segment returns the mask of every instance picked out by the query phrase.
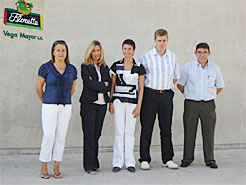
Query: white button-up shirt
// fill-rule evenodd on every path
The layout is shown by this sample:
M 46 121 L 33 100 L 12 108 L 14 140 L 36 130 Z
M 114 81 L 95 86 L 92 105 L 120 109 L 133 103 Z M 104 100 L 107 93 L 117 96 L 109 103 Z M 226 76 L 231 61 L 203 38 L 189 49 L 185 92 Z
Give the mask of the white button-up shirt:
M 97 100 L 94 102 L 93 103 L 97 104 L 102 105 L 106 104 L 103 93 L 98 93 L 98 100 Z M 98 75 L 98 81 L 101 82 L 100 66 L 99 68 L 95 63 L 94 66 Z
M 223 88 L 225 86 L 224 83 L 220 68 L 215 64 L 214 64 L 210 61 L 209 60 L 205 67 L 206 68 L 202 68 L 201 64 L 199 64 L 197 60 L 185 64 L 181 70 L 181 76 L 178 82 L 178 84 L 184 86 L 184 95 L 185 99 L 193 100 L 198 101 L 203 100 L 208 101 L 216 98 L 217 89 L 219 88 Z
M 154 89 L 161 90 L 165 90 L 170 89 L 174 86 L 173 81 L 173 79 L 179 79 L 180 73 L 179 68 L 179 64 L 178 59 L 175 54 L 167 49 L 166 48 L 166 53 L 162 56 L 157 52 L 156 48 L 153 48 L 153 49 L 144 54 L 143 56 L 139 58 L 139 62 L 143 65 L 146 71 L 145 80 L 145 87 L 148 87 Z

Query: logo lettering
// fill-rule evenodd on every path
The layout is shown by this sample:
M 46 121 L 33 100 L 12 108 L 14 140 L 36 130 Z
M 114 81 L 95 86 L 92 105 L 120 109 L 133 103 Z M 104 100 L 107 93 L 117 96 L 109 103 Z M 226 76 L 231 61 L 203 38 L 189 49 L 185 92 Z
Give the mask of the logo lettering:
M 9 19 L 10 22 L 23 23 L 30 25 L 38 26 L 38 21 L 35 21 L 37 20 L 33 17 L 30 19 L 23 18 L 23 14 L 15 13 L 11 13 Z

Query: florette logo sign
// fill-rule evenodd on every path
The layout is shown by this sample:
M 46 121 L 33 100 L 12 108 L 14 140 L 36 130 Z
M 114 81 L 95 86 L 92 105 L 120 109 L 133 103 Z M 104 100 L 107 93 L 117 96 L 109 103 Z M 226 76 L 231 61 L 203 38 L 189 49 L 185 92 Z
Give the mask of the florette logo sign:
M 4 13 L 4 24 L 7 25 L 22 27 L 30 28 L 33 29 L 37 29 L 42 30 L 43 28 L 43 24 L 42 15 L 35 13 L 31 13 L 31 9 L 33 8 L 33 4 L 31 3 L 27 3 L 23 0 L 19 0 L 16 4 L 17 6 L 17 10 L 8 8 L 5 8 Z

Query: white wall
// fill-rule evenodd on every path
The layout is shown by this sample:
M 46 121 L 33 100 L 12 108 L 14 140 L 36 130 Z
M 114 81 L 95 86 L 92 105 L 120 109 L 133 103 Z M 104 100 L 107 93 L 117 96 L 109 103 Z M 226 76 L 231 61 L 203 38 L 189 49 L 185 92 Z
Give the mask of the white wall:
M 178 56 L 181 68 L 185 63 L 195 58 L 194 52 L 196 44 L 205 41 L 209 43 L 212 52 L 210 58 L 215 63 L 221 67 L 222 72 L 226 86 L 222 93 L 216 98 L 217 112 L 217 120 L 215 140 L 215 145 L 246 144 L 245 132 L 246 120 L 246 89 L 245 85 L 246 75 L 246 33 L 246 1 L 242 0 L 125 0 L 72 0 L 68 1 L 62 0 L 30 0 L 34 5 L 33 12 L 43 14 L 44 26 L 43 31 L 3 25 L 3 8 L 15 8 L 14 4 L 17 0 L 0 0 L 0 59 L 1 63 L 0 72 L 0 123 L 1 149 L 16 149 L 39 148 L 42 136 L 41 119 L 41 104 L 35 92 L 35 85 L 39 66 L 50 59 L 50 48 L 53 42 L 58 39 L 64 39 L 68 42 L 71 61 L 78 69 L 78 77 L 75 95 L 73 97 L 73 113 L 67 137 L 66 147 L 82 147 L 82 139 L 81 119 L 79 115 L 79 109 L 80 105 L 78 101 L 82 88 L 82 83 L 80 75 L 80 66 L 86 48 L 91 40 L 97 39 L 102 43 L 105 53 L 106 61 L 109 66 L 115 61 L 122 58 L 121 44 L 125 38 L 132 38 L 137 44 L 135 58 L 137 59 L 148 50 L 154 48 L 153 35 L 154 31 L 159 28 L 166 28 L 169 33 L 169 41 L 168 48 Z M 173 125 L 173 142 L 175 146 L 183 144 L 183 128 L 182 124 L 183 102 L 183 96 L 175 89 Z M 113 117 L 107 113 L 100 143 L 100 147 L 113 147 Z M 15 32 L 25 32 L 43 36 L 44 41 L 36 41 L 21 39 L 12 39 L 4 37 L 3 30 L 9 30 Z M 158 124 L 156 124 L 152 141 L 152 145 L 160 145 Z M 139 146 L 140 126 L 139 121 L 136 130 L 136 146 Z M 197 139 L 197 144 L 202 144 L 200 130 Z

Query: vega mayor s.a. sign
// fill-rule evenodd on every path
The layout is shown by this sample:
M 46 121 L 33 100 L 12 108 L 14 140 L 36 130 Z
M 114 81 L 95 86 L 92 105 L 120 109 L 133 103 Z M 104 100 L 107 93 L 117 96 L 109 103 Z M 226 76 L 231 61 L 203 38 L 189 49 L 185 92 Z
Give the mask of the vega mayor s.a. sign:
M 24 27 L 34 29 L 42 30 L 43 28 L 43 19 L 42 15 L 35 13 L 31 13 L 32 7 L 33 9 L 33 5 L 32 3 L 28 3 L 23 0 L 20 0 L 16 3 L 17 9 L 5 8 L 4 13 L 4 24 L 7 25 L 13 26 Z

